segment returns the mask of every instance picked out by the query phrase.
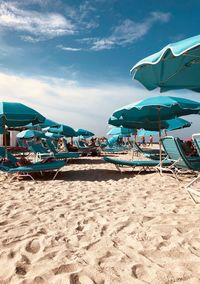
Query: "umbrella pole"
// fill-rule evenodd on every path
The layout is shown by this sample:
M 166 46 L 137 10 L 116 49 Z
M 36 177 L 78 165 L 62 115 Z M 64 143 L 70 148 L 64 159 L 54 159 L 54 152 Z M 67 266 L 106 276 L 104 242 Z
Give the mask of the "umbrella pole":
M 162 156 L 161 141 L 161 128 L 160 113 L 160 107 L 158 107 L 158 122 L 159 136 L 159 148 L 160 162 L 160 172 L 162 175 Z
M 6 120 L 4 116 L 3 124 L 4 132 L 4 137 L 5 151 L 5 157 L 7 160 L 7 142 L 6 129 L 5 124 Z

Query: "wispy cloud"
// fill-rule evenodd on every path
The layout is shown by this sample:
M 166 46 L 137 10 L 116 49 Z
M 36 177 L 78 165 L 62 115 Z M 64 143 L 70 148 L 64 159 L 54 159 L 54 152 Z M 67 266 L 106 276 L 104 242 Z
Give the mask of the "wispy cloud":
M 124 105 L 143 99 L 149 95 L 144 88 L 138 88 L 133 81 L 131 86 L 123 85 L 125 84 L 109 83 L 101 84 L 93 86 L 81 86 L 77 81 L 62 79 L 64 78 L 44 77 L 30 77 L 0 72 L 0 85 L 1 101 L 14 101 L 23 103 L 34 108 L 43 114 L 44 116 L 56 121 L 70 125 L 75 128 L 85 128 L 90 130 L 97 135 L 104 135 L 108 129 L 107 120 L 114 110 Z M 186 118 L 190 121 L 194 121 L 192 128 L 189 129 L 190 132 L 184 131 L 179 133 L 185 137 L 195 132 L 199 124 L 199 116 L 195 116 L 194 119 Z M 183 97 L 190 98 L 192 92 L 181 92 Z M 200 100 L 199 95 L 194 93 L 194 98 L 198 101 Z M 158 95 L 158 91 L 151 92 L 151 96 L 155 96 Z M 170 95 L 177 95 L 177 92 L 171 92 Z
M 65 10 L 68 17 L 74 22 L 76 26 L 79 31 L 84 31 L 84 33 L 90 32 L 92 30 L 98 27 L 99 26 L 98 19 L 98 15 L 95 14 L 96 11 L 97 13 L 97 8 L 92 4 L 94 4 L 94 0 L 93 2 L 89 1 L 83 1 L 85 2 L 77 6 L 73 5 L 73 6 L 66 5 Z
M 91 49 L 97 51 L 105 49 L 111 49 L 117 46 L 125 46 L 130 44 L 138 40 L 148 33 L 154 24 L 158 22 L 163 23 L 167 23 L 170 19 L 170 13 L 154 12 L 152 12 L 148 18 L 147 18 L 142 22 L 136 22 L 129 19 L 124 20 L 121 24 L 112 29 L 112 33 L 109 37 L 105 38 L 94 38 L 86 39 L 86 41 L 92 43 L 92 45 Z
M 89 129 L 100 135 L 105 135 L 107 128 L 107 122 L 108 118 L 116 108 L 133 101 L 134 87 L 121 84 L 119 85 L 112 83 L 101 84 L 94 86 L 81 86 L 77 81 L 73 81 L 60 78 L 48 77 L 31 77 L 0 72 L 0 85 L 1 101 L 18 101 L 36 109 L 45 116 L 56 121 L 68 124 L 76 128 L 84 128 Z M 145 90 L 139 89 L 134 93 L 138 93 L 134 100 L 138 100 L 145 96 L 146 92 Z
M 0 4 L 0 27 L 6 29 L 14 30 L 27 33 L 29 34 L 22 37 L 26 40 L 30 40 L 30 41 L 47 39 L 52 38 L 63 35 L 70 35 L 75 33 L 75 28 L 71 21 L 66 18 L 60 14 L 54 13 L 42 13 L 35 11 L 31 11 L 27 10 L 19 9 L 16 3 L 10 3 L 12 2 L 6 3 L 4 2 Z
M 62 49 L 60 50 L 75 52 L 84 50 L 81 48 L 67 47 L 66 47 L 62 45 L 57 45 L 57 48 Z

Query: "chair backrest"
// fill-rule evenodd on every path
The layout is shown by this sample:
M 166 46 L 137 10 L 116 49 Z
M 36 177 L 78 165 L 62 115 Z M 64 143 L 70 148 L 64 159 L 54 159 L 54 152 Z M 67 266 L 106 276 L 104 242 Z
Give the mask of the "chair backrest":
M 46 141 L 45 141 L 47 145 L 47 146 L 51 152 L 56 153 L 57 152 L 55 148 L 50 139 L 46 139 Z
M 143 153 L 143 151 L 137 143 L 133 141 L 132 146 L 132 150 L 135 152 Z
M 120 145 L 118 143 L 118 136 L 114 136 L 110 138 L 109 138 L 107 142 L 108 142 L 108 146 L 112 148 L 112 147 Z
M 67 141 L 64 137 L 63 139 L 63 143 L 65 152 L 69 152 L 68 148 L 67 147 Z
M 13 154 L 8 151 L 7 150 L 7 154 L 6 156 L 6 152 L 5 147 L 0 147 L 0 156 L 1 158 L 5 158 L 7 156 L 7 159 L 13 163 L 14 165 L 18 160 Z
M 181 140 L 179 138 L 175 138 L 170 136 L 167 136 L 161 139 L 163 148 L 168 156 L 169 159 L 176 162 L 175 165 L 178 168 L 188 169 L 192 169 L 192 167 L 186 156 L 184 152 L 181 144 Z
M 55 152 L 58 148 L 58 140 L 53 139 L 51 142 L 53 145 L 55 149 Z
M 22 140 L 21 139 L 17 139 L 17 143 L 19 147 L 23 147 L 27 147 L 27 145 L 25 146 Z
M 28 142 L 28 147 L 30 151 L 36 154 L 38 153 L 45 154 L 49 153 L 41 144 L 37 144 L 30 142 L 29 144 Z
M 193 140 L 198 154 L 200 157 L 200 133 L 196 134 L 193 134 L 192 137 Z
M 75 140 L 75 144 L 78 149 L 82 149 L 87 148 L 83 141 L 79 140 Z

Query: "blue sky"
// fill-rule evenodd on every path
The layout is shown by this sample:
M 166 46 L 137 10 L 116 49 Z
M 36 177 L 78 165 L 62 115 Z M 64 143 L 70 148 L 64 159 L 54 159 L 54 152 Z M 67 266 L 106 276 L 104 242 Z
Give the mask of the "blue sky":
M 196 0 L 187 1 L 177 0 L 160 1 L 152 0 L 93 0 L 89 1 L 67 0 L 10 0 L 0 1 L 0 87 L 1 99 L 5 101 L 19 101 L 35 108 L 50 118 L 70 125 L 76 128 L 87 128 L 98 134 L 104 134 L 108 127 L 106 123 L 110 114 L 117 108 L 150 95 L 157 95 L 157 91 L 150 93 L 137 83 L 132 81 L 129 71 L 137 61 L 159 50 L 168 43 L 180 40 L 198 34 L 200 1 Z M 189 98 L 200 100 L 200 95 L 189 92 L 171 92 L 166 95 L 183 95 Z

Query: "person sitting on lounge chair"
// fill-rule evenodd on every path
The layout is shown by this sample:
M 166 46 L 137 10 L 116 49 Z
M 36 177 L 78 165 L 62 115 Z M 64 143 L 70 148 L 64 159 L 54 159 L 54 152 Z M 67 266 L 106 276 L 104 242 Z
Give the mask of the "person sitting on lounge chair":
M 198 156 L 196 148 L 195 148 L 193 143 L 192 140 L 193 139 L 189 139 L 185 140 L 182 144 L 183 149 L 186 155 L 186 156 L 191 157 L 193 157 Z
M 67 148 L 69 152 L 78 152 L 78 148 L 77 147 L 73 145 L 69 142 L 68 144 L 67 142 Z

